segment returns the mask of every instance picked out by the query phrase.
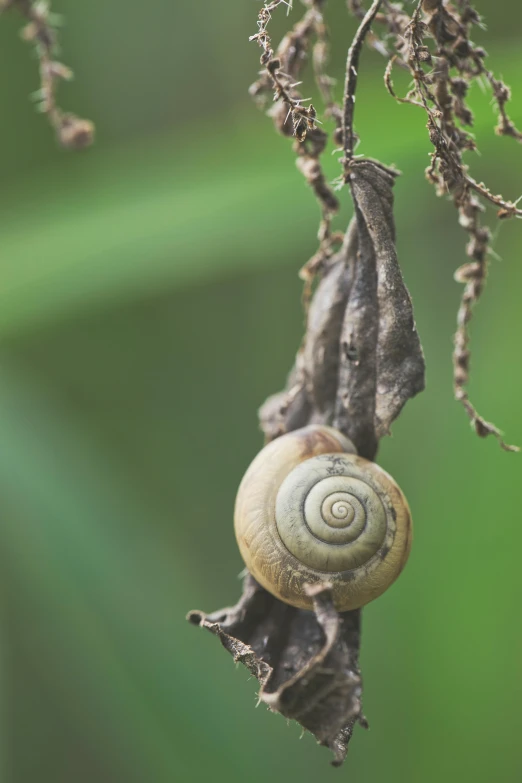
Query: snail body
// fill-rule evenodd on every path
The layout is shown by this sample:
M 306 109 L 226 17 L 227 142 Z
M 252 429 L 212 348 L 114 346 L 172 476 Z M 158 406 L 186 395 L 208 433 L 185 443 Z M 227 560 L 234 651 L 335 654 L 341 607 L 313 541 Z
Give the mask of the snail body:
M 311 425 L 282 436 L 268 444 L 251 463 L 238 489 L 234 519 L 236 535 L 241 554 L 250 572 L 265 589 L 284 602 L 303 609 L 312 609 L 312 601 L 304 586 L 327 582 L 332 585 L 334 601 L 339 612 L 359 608 L 382 594 L 398 576 L 407 561 L 411 544 L 411 516 L 406 499 L 394 480 L 376 464 L 358 456 L 352 442 L 332 427 Z

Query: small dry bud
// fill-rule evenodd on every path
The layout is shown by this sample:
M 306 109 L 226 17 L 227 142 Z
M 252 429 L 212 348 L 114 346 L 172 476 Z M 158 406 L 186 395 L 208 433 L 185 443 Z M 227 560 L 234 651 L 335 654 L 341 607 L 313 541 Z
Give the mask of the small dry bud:
M 477 230 L 477 235 L 473 235 L 466 246 L 466 252 L 468 256 L 481 264 L 485 261 L 487 249 L 487 245 L 478 234 L 481 229 Z
M 301 157 L 296 158 L 296 165 L 308 181 L 312 182 L 322 174 L 321 168 L 317 160 L 311 158 Z
M 431 13 L 437 10 L 442 4 L 442 0 L 423 0 L 422 5 L 422 9 L 427 13 Z
M 496 81 L 494 88 L 494 93 L 496 98 L 499 103 L 504 103 L 510 100 L 511 96 L 510 88 L 507 85 L 500 81 Z
M 476 432 L 479 437 L 486 437 L 493 432 L 492 426 L 479 417 L 477 416 L 472 423 Z
M 470 109 L 459 99 L 454 100 L 454 111 L 456 116 L 463 125 L 473 126 L 474 116 Z M 472 140 L 463 135 L 461 141 L 462 142 L 460 146 L 464 149 L 471 149 L 475 147 L 475 142 L 471 148 L 470 143 Z
M 460 57 L 465 57 L 470 54 L 471 48 L 468 40 L 460 36 L 455 42 L 454 47 L 454 52 Z
M 481 25 L 482 21 L 480 16 L 476 10 L 470 6 L 468 6 L 463 9 L 461 17 L 463 24 L 474 24 Z
M 468 92 L 469 86 L 468 82 L 462 78 L 455 78 L 450 80 L 451 90 L 454 95 L 460 98 L 464 98 Z
M 31 22 L 24 26 L 20 32 L 20 35 L 23 40 L 30 43 L 34 42 L 38 36 L 38 28 L 35 23 Z
M 303 142 L 306 138 L 307 133 L 308 125 L 306 118 L 299 114 L 293 112 L 293 133 L 299 142 Z
M 471 262 L 463 265 L 456 270 L 454 274 L 454 278 L 456 282 L 464 284 L 474 279 L 481 278 L 483 273 L 481 264 L 477 262 Z
M 427 124 L 430 141 L 435 147 L 439 140 L 439 130 L 431 121 Z
M 72 69 L 57 61 L 53 61 L 55 62 L 50 63 L 49 70 L 50 75 L 57 78 L 61 78 L 69 82 L 74 76 Z
M 257 81 L 250 85 L 250 86 L 248 90 L 250 96 L 255 97 L 260 95 L 264 90 L 264 86 L 262 82 L 261 81 Z
M 417 49 L 417 54 L 418 58 L 421 62 L 430 63 L 432 59 L 432 57 L 428 47 L 426 46 L 418 46 Z
M 491 232 L 487 226 L 482 226 L 476 230 L 476 234 L 477 240 L 482 243 L 486 244 L 490 241 L 491 237 Z
M 317 117 L 317 112 L 312 103 L 308 108 L 307 115 L 307 125 L 309 130 L 313 130 L 315 126 L 315 121 Z
M 459 26 L 457 20 L 449 15 L 441 3 L 441 7 L 432 15 L 429 25 L 429 30 L 438 43 L 448 43 L 453 41 L 459 36 Z
M 59 127 L 57 131 L 58 138 L 61 145 L 68 149 L 73 149 L 77 150 L 86 148 L 93 143 L 95 130 L 94 124 L 91 121 L 79 118 L 74 115 L 65 115 L 62 119 Z
M 453 377 L 454 383 L 457 387 L 461 387 L 468 383 L 468 372 L 460 367 L 455 367 Z

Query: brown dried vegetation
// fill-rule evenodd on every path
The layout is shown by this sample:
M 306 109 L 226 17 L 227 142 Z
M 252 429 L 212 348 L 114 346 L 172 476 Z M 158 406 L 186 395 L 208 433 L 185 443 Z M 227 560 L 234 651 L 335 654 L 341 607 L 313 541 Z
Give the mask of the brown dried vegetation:
M 307 10 L 304 17 L 283 40 L 274 55 L 267 28 L 272 14 L 278 6 L 288 3 L 275 0 L 263 7 L 258 19 L 259 31 L 253 38 L 263 46 L 262 64 L 265 70 L 251 90 L 258 100 L 272 91 L 274 104 L 270 111 L 280 132 L 296 137 L 295 147 L 299 166 L 314 189 L 322 208 L 318 251 L 303 269 L 306 302 L 309 298 L 314 277 L 325 267 L 339 240 L 339 235 L 331 230 L 331 218 L 338 208 L 320 166 L 319 158 L 326 146 L 326 133 L 317 128 L 317 111 L 312 105 L 303 110 L 302 99 L 293 86 L 302 71 L 306 59 L 311 57 L 317 82 L 325 105 L 324 116 L 335 120 L 334 143 L 344 149 L 342 183 L 349 181 L 349 169 L 357 139 L 353 124 L 358 55 L 363 40 L 389 59 L 383 77 L 389 93 L 399 101 L 420 107 L 426 112 L 428 136 L 434 148 L 426 175 L 439 196 L 451 195 L 458 213 L 459 223 L 470 235 L 465 251 L 470 260 L 456 271 L 455 279 L 465 285 L 458 314 L 453 356 L 455 398 L 462 403 L 476 432 L 482 437 L 493 434 L 505 450 L 519 450 L 505 443 L 498 428 L 479 415 L 469 398 L 467 390 L 470 364 L 469 326 L 474 306 L 482 294 L 486 280 L 491 231 L 480 219 L 488 202 L 496 207 L 499 220 L 522 216 L 522 211 L 517 204 L 491 192 L 485 184 L 474 179 L 463 159 L 463 153 L 477 149 L 472 133 L 473 113 L 465 98 L 474 80 L 489 84 L 498 109 L 497 134 L 509 136 L 521 143 L 522 135 L 506 112 L 511 90 L 488 68 L 486 51 L 471 40 L 473 28 L 482 26 L 481 18 L 468 0 L 457 0 L 455 5 L 443 0 L 419 0 L 412 15 L 407 11 L 407 3 L 375 2 L 367 14 L 360 0 L 348 0 L 348 10 L 363 22 L 351 47 L 347 64 L 343 107 L 336 103 L 332 91 L 333 80 L 324 73 L 329 54 L 324 18 L 325 0 L 303 0 Z M 397 96 L 392 83 L 392 72 L 394 65 L 410 71 L 414 84 L 406 96 Z M 298 121 L 299 134 L 295 134 L 287 116 L 293 116 L 294 107 L 303 112 L 312 110 L 313 120 Z M 281 92 L 271 75 L 274 68 L 283 70 L 285 92 Z
M 470 356 L 468 328 L 474 306 L 482 293 L 487 273 L 490 231 L 480 220 L 488 202 L 496 207 L 499 219 L 522 216 L 522 210 L 472 178 L 462 156 L 476 147 L 469 129 L 474 119 L 465 97 L 475 79 L 489 83 L 498 108 L 497 133 L 522 140 L 506 111 L 510 90 L 487 69 L 485 51 L 471 42 L 471 30 L 482 22 L 468 0 L 420 0 L 410 15 L 406 3 L 375 0 L 367 11 L 359 0 L 348 0 L 348 10 L 361 22 L 348 52 L 342 104 L 335 101 L 333 80 L 327 75 L 328 37 L 324 19 L 326 0 L 302 0 L 306 12 L 274 49 L 269 33 L 270 16 L 281 6 L 292 7 L 286 0 L 266 1 L 258 16 L 258 32 L 252 37 L 262 49 L 260 76 L 250 90 L 257 101 L 267 107 L 279 132 L 292 138 L 298 164 L 321 207 L 318 250 L 300 272 L 305 282 L 306 331 L 284 390 L 267 399 L 259 414 L 266 441 L 311 423 L 331 424 L 350 438 L 361 455 L 374 460 L 380 442 L 407 400 L 424 388 L 424 362 L 410 298 L 402 277 L 396 253 L 392 187 L 398 172 L 374 160 L 354 155 L 357 139 L 354 129 L 355 95 L 361 49 L 365 42 L 389 59 L 383 76 L 389 93 L 400 102 L 420 107 L 426 114 L 428 135 L 433 148 L 426 175 L 439 195 L 449 195 L 457 209 L 459 222 L 468 234 L 467 261 L 454 275 L 464 285 L 453 354 L 455 392 L 479 436 L 494 435 L 505 450 L 518 450 L 504 442 L 498 429 L 479 415 L 467 396 Z M 343 762 L 355 723 L 368 727 L 362 709 L 362 684 L 359 663 L 361 609 L 337 613 L 328 583 L 314 586 L 314 614 L 284 604 L 265 591 L 248 573 L 238 605 L 209 615 L 192 611 L 189 620 L 213 632 L 237 661 L 242 661 L 261 683 L 260 699 L 272 710 L 296 720 L 334 753 L 334 766 Z M 313 105 L 297 90 L 306 60 L 311 60 L 323 108 L 322 119 L 334 120 L 333 138 L 341 154 L 341 172 L 336 187 L 348 184 L 355 210 L 345 235 L 332 231 L 332 219 L 340 206 L 321 166 L 321 157 L 329 140 Z M 391 79 L 394 65 L 411 73 L 412 86 L 406 97 L 396 95 Z
M 64 147 L 70 149 L 82 149 L 93 143 L 95 128 L 92 122 L 62 110 L 58 104 L 56 94 L 60 81 L 73 79 L 73 71 L 56 59 L 57 39 L 57 17 L 51 13 L 49 3 L 44 0 L 0 0 L 0 13 L 9 10 L 17 10 L 26 21 L 21 33 L 22 39 L 34 46 L 38 57 L 40 77 L 40 89 L 35 94 L 38 110 L 46 115 L 57 136 L 59 143 Z

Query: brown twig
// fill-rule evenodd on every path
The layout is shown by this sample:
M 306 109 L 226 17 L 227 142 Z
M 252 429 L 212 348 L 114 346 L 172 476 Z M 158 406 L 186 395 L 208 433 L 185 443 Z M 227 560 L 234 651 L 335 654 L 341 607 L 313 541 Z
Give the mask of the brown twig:
M 467 385 L 469 381 L 470 351 L 469 325 L 474 307 L 483 291 L 487 276 L 490 230 L 481 224 L 480 215 L 484 210 L 483 201 L 496 206 L 498 218 L 522 217 L 522 210 L 517 205 L 518 201 L 510 201 L 492 193 L 484 183 L 475 181 L 463 159 L 464 152 L 476 149 L 475 140 L 466 128 L 473 124 L 473 114 L 465 100 L 471 81 L 484 77 L 491 86 L 499 115 L 496 132 L 522 141 L 522 134 L 516 128 L 506 112 L 506 104 L 510 96 L 509 88 L 485 66 L 486 51 L 473 44 L 470 38 L 471 25 L 481 25 L 481 19 L 468 0 L 459 0 L 458 9 L 444 0 L 418 0 L 415 10 L 396 41 L 397 54 L 390 58 L 384 76 L 387 91 L 399 102 L 420 106 L 426 112 L 429 137 L 434 149 L 425 175 L 435 187 L 438 195 L 450 194 L 458 211 L 460 224 L 469 235 L 466 252 L 471 261 L 458 269 L 455 278 L 465 285 L 458 314 L 453 356 L 455 397 L 463 406 L 476 432 L 481 436 L 494 435 L 505 450 L 514 451 L 518 449 L 505 443 L 497 427 L 484 419 L 469 400 Z M 399 57 L 408 67 L 413 78 L 413 87 L 404 98 L 395 93 L 391 76 L 393 66 Z M 425 40 L 432 38 L 435 45 L 427 46 Z
M 342 120 L 342 113 L 339 105 L 334 97 L 333 90 L 336 80 L 327 74 L 326 67 L 328 63 L 330 51 L 330 46 L 328 29 L 324 19 L 323 9 L 327 0 L 310 0 L 314 11 L 314 30 L 316 37 L 316 42 L 313 49 L 313 54 L 312 61 L 314 70 L 315 80 L 321 95 L 322 100 L 325 107 L 325 116 L 331 116 L 335 120 L 337 128 L 340 128 Z
M 314 192 L 321 209 L 321 219 L 318 232 L 319 249 L 300 272 L 305 282 L 303 297 L 305 309 L 308 305 L 315 277 L 325 266 L 342 239 L 331 228 L 332 219 L 339 209 L 339 202 L 325 176 L 320 160 L 328 139 L 328 134 L 319 126 L 315 108 L 312 103 L 305 107 L 306 100 L 298 89 L 304 65 L 310 55 L 312 38 L 317 39 L 312 51 L 312 60 L 317 84 L 326 104 L 326 115 L 334 118 L 336 125 L 340 126 L 341 110 L 334 100 L 332 92 L 333 81 L 326 73 L 329 50 L 327 29 L 323 17 L 324 0 L 306 0 L 307 9 L 304 15 L 284 37 L 275 51 L 267 28 L 275 9 L 282 4 L 282 0 L 265 3 L 258 15 L 258 32 L 249 39 L 256 41 L 262 49 L 261 62 L 263 69 L 259 78 L 250 89 L 251 95 L 261 102 L 269 91 L 273 92 L 273 103 L 270 113 L 277 129 L 283 135 L 293 137 L 297 166 Z
M 251 94 L 257 96 L 270 85 L 274 92 L 274 101 L 281 101 L 287 112 L 283 126 L 291 116 L 292 122 L 292 134 L 300 141 L 305 141 L 308 132 L 316 127 L 316 112 L 312 103 L 307 107 L 303 106 L 304 100 L 294 88 L 298 85 L 292 81 L 298 74 L 302 65 L 299 61 L 304 59 L 308 44 L 308 39 L 313 28 L 314 9 L 309 10 L 290 34 L 294 48 L 290 53 L 290 46 L 283 41 L 275 58 L 268 27 L 273 12 L 284 0 L 275 0 L 263 6 L 258 16 L 258 32 L 249 37 L 249 41 L 256 41 L 263 50 L 260 60 L 265 69 L 260 80 L 251 87 Z M 286 62 L 282 62 L 284 53 Z
M 368 32 L 382 3 L 382 0 L 375 0 L 364 17 L 356 33 L 348 52 L 346 67 L 343 108 L 343 136 L 344 166 L 345 182 L 348 178 L 349 167 L 353 157 L 355 139 L 353 125 L 355 102 L 355 94 L 357 85 L 358 67 L 360 52 Z
M 28 22 L 22 31 L 22 38 L 35 46 L 39 62 L 40 84 L 38 109 L 46 115 L 55 132 L 61 145 L 71 149 L 81 149 L 91 144 L 94 138 L 94 126 L 92 122 L 63 111 L 58 104 L 56 95 L 59 82 L 63 80 L 70 80 L 74 74 L 69 68 L 55 59 L 56 41 L 56 32 L 52 22 L 52 16 L 47 2 L 34 2 L 34 0 L 0 0 L 0 12 L 15 8 Z

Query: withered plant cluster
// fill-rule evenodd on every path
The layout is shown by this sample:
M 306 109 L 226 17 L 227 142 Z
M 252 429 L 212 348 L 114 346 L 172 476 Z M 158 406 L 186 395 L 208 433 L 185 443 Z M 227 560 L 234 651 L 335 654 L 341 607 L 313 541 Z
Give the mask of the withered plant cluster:
M 332 219 L 339 209 L 339 202 L 323 171 L 320 160 L 328 141 L 328 133 L 319 126 L 314 105 L 299 92 L 302 72 L 311 53 L 316 81 L 324 106 L 324 117 L 333 119 L 335 123 L 335 138 L 340 145 L 342 137 L 342 112 L 333 95 L 334 80 L 326 73 L 329 53 L 328 34 L 322 12 L 325 2 L 315 2 L 310 5 L 303 18 L 287 33 L 274 54 L 268 28 L 273 13 L 280 4 L 290 8 L 289 4 L 280 0 L 274 0 L 261 8 L 258 19 L 258 32 L 249 40 L 256 40 L 262 49 L 261 63 L 264 67 L 259 79 L 251 86 L 250 93 L 260 105 L 265 106 L 267 94 L 273 96 L 273 105 L 270 111 L 277 129 L 283 135 L 293 137 L 298 167 L 313 190 L 321 208 L 321 221 L 319 229 L 319 249 L 303 271 L 303 276 L 310 283 L 314 273 L 319 271 L 332 254 L 335 246 L 342 240 L 342 234 L 332 234 L 331 225 Z M 309 285 L 305 291 L 309 297 L 310 289 Z
M 426 175 L 440 197 L 450 195 L 457 210 L 459 223 L 469 235 L 466 251 L 469 260 L 456 271 L 455 278 L 464 288 L 457 319 L 453 356 L 455 397 L 464 407 L 477 434 L 481 436 L 494 435 L 505 450 L 519 450 L 504 443 L 499 429 L 479 415 L 469 398 L 467 389 L 470 365 L 469 326 L 474 306 L 482 294 L 487 276 L 491 231 L 481 218 L 488 203 L 496 207 L 499 220 L 522 216 L 522 211 L 517 204 L 491 192 L 487 186 L 472 177 L 463 156 L 477 147 L 472 133 L 473 113 L 467 101 L 467 94 L 474 81 L 489 85 L 498 109 L 496 132 L 522 142 L 522 135 L 506 112 L 511 90 L 488 68 L 486 51 L 472 41 L 473 29 L 483 27 L 481 18 L 469 0 L 418 0 L 411 14 L 407 2 L 375 1 L 368 13 L 360 0 L 347 0 L 348 10 L 362 22 L 347 63 L 343 107 L 334 98 L 334 80 L 325 73 L 329 57 L 328 35 L 324 17 L 326 0 L 301 0 L 306 7 L 304 17 L 294 25 L 274 50 L 269 32 L 269 21 L 279 6 L 288 9 L 287 0 L 275 0 L 263 6 L 258 17 L 258 31 L 252 37 L 262 48 L 260 76 L 250 90 L 259 103 L 272 105 L 269 111 L 280 133 L 293 137 L 298 166 L 315 192 L 321 206 L 322 216 L 319 232 L 319 249 L 302 271 L 305 282 L 305 301 L 309 298 L 314 277 L 321 272 L 337 245 L 339 234 L 331 230 L 332 218 L 338 210 L 339 203 L 321 168 L 320 157 L 327 145 L 327 133 L 319 123 L 317 108 L 300 95 L 300 78 L 306 62 L 311 60 L 322 102 L 321 121 L 332 118 L 335 124 L 333 135 L 334 144 L 343 150 L 341 185 L 349 181 L 351 163 L 357 138 L 353 130 L 353 118 L 359 49 L 363 39 L 389 60 L 384 75 L 385 84 L 390 94 L 399 101 L 420 107 L 426 114 L 428 135 L 433 148 Z M 405 97 L 398 96 L 393 88 L 392 71 L 395 66 L 405 69 L 412 75 L 412 87 Z
M 38 110 L 46 115 L 57 136 L 59 143 L 64 147 L 70 149 L 81 149 L 90 145 L 94 138 L 94 126 L 92 122 L 61 109 L 57 101 L 57 91 L 59 82 L 73 79 L 73 71 L 57 59 L 57 29 L 60 19 L 50 11 L 50 6 L 47 0 L 0 0 L 0 13 L 10 10 L 15 10 L 25 19 L 26 23 L 21 32 L 22 39 L 33 45 L 39 62 L 40 88 L 34 95 Z
M 270 36 L 271 15 L 293 6 L 286 0 L 266 1 L 258 14 L 257 31 L 251 38 L 261 49 L 261 72 L 250 93 L 268 110 L 279 133 L 292 138 L 298 166 L 320 204 L 319 248 L 301 271 L 305 283 L 306 331 L 285 389 L 269 398 L 260 410 L 261 427 L 267 441 L 310 424 L 330 424 L 350 438 L 359 454 L 373 461 L 380 442 L 407 401 L 424 388 L 424 358 L 413 315 L 412 303 L 401 274 L 395 246 L 393 187 L 398 172 L 372 159 L 355 155 L 357 137 L 354 128 L 355 99 L 361 50 L 365 42 L 389 59 L 383 78 L 391 96 L 424 110 L 432 149 L 427 175 L 439 195 L 450 195 L 458 212 L 459 222 L 468 234 L 467 261 L 455 275 L 464 285 L 453 354 L 455 393 L 480 437 L 493 434 L 507 451 L 516 449 L 505 444 L 498 429 L 478 415 L 467 394 L 470 361 L 468 324 L 487 277 L 490 230 L 480 221 L 487 202 L 496 206 L 499 219 L 522 216 L 522 210 L 472 178 L 462 155 L 476 148 L 470 132 L 474 117 L 465 97 L 474 80 L 489 83 L 500 114 L 496 133 L 522 139 L 505 110 L 510 90 L 486 67 L 486 52 L 471 41 L 471 33 L 482 22 L 468 0 L 417 0 L 410 14 L 407 3 L 375 0 L 367 11 L 359 0 L 348 0 L 348 10 L 361 22 L 348 51 L 343 95 L 337 100 L 335 82 L 328 74 L 329 44 L 325 18 L 326 0 L 301 0 L 306 10 L 276 48 Z M 316 611 L 304 611 L 280 602 L 247 574 L 241 599 L 236 606 L 212 613 L 190 612 L 188 619 L 216 635 L 235 660 L 243 663 L 260 682 L 259 699 L 273 711 L 296 720 L 334 753 L 334 766 L 343 763 L 355 723 L 368 726 L 362 710 L 362 683 L 359 661 L 361 609 L 338 613 L 328 581 L 307 586 Z M 328 143 L 327 120 L 334 124 L 333 140 L 340 153 L 341 173 L 334 186 L 327 181 L 320 159 Z M 344 235 L 332 230 L 332 219 L 340 208 L 335 189 L 348 185 L 355 212 Z M 304 66 L 311 61 L 322 106 L 320 113 L 301 87 Z M 413 83 L 406 97 L 396 96 L 392 81 L 393 66 L 409 71 Z

